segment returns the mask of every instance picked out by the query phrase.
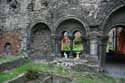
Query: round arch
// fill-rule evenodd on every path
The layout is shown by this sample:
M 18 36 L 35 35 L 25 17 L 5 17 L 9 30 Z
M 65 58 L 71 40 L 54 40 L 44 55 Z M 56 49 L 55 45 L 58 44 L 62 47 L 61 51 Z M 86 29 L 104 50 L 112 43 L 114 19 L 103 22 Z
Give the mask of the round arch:
M 81 19 L 71 16 L 69 17 L 67 17 L 59 19 L 57 23 L 55 25 L 55 29 L 56 39 L 57 37 L 56 42 L 56 49 L 59 49 L 57 50 L 56 50 L 56 54 L 60 56 L 61 54 L 63 57 L 63 53 L 65 53 L 66 52 L 70 58 L 70 55 L 72 57 L 75 53 L 76 55 L 76 51 L 74 51 L 73 47 L 73 42 L 74 38 L 73 35 L 74 37 L 74 32 L 79 31 L 81 35 L 82 38 L 85 42 L 87 42 L 85 38 L 86 38 L 89 32 L 90 31 L 86 21 L 85 20 L 81 21 Z M 68 42 L 70 46 L 69 45 L 70 50 L 68 50 L 68 53 L 66 49 L 62 50 L 60 48 L 68 44 L 63 45 L 65 44 L 62 44 L 61 38 L 62 40 L 62 34 L 64 31 L 69 32 L 68 38 L 69 36 L 69 42 Z M 83 51 L 80 51 L 81 55 L 85 54 L 88 50 L 85 50 L 84 54 Z M 83 48 L 87 46 L 87 43 L 86 43 L 83 45 Z
M 90 31 L 90 30 L 86 20 L 84 19 L 82 19 L 82 20 L 74 16 L 67 16 L 60 18 L 55 24 L 55 30 L 56 34 L 57 34 L 59 26 L 60 26 L 60 24 L 68 20 L 74 20 L 81 24 L 82 24 L 83 29 L 81 28 L 83 30 L 84 29 L 86 33 L 86 36 Z M 78 30 L 78 29 L 79 28 L 75 29 Z M 74 29 L 74 31 L 75 31 L 75 30 Z M 73 31 L 72 30 L 72 32 L 73 32 Z
M 28 45 L 27 47 L 31 54 L 32 52 L 32 55 L 49 55 L 45 53 L 47 53 L 51 52 L 51 41 L 50 43 L 51 37 L 51 30 L 47 24 L 42 22 L 37 22 L 39 23 L 34 24 L 32 27 L 28 28 L 28 38 L 29 36 L 28 40 L 27 44 L 28 42 L 27 46 Z
M 125 10 L 123 10 L 125 8 L 125 4 L 120 5 L 121 5 L 112 10 L 111 12 L 107 15 L 103 21 L 102 25 L 101 25 L 101 28 L 103 30 L 103 33 L 104 35 L 107 35 L 108 32 L 113 26 L 117 26 L 117 25 L 124 25 L 125 24 L 125 20 L 122 20 L 119 22 L 119 20 L 118 21 L 115 21 L 116 19 L 115 20 L 111 18 L 118 18 L 118 17 L 116 17 L 115 15 L 117 15 L 118 10 L 119 11 L 122 12 L 122 11 L 125 11 Z M 120 14 L 119 14 L 120 17 Z M 114 14 L 116 14 L 114 15 Z M 114 16 L 113 15 L 114 15 Z M 113 20 L 114 20 L 114 21 Z
M 110 31 L 115 27 L 117 28 L 118 27 L 125 26 L 125 24 L 123 23 L 118 23 L 120 24 L 115 24 L 109 27 L 106 32 L 103 33 L 107 36 Z
M 107 56 L 106 51 L 108 40 L 108 33 L 115 27 L 120 26 L 124 26 L 125 24 L 125 19 L 123 19 L 125 14 L 125 9 L 124 11 L 125 5 L 124 3 L 123 5 L 121 5 L 112 10 L 104 20 L 102 25 L 101 28 L 103 31 L 104 38 L 103 36 L 102 39 L 102 43 L 104 44 L 102 47 L 103 52 L 102 50 L 100 57 L 101 55 L 101 66 L 104 67 L 106 59 L 106 54 Z
M 47 26 L 49 26 L 47 27 L 51 30 L 49 31 L 52 31 L 51 27 L 48 25 L 50 24 L 45 21 L 41 20 L 37 20 L 32 22 L 31 22 L 26 29 L 26 30 L 28 34 L 29 37 L 30 35 L 31 29 L 37 24 L 39 23 L 44 24 Z
M 77 30 L 72 30 L 71 35 L 73 35 L 77 32 L 80 32 L 83 38 L 84 37 L 86 36 L 86 34 L 82 34 L 83 32 L 79 29 L 75 29 Z

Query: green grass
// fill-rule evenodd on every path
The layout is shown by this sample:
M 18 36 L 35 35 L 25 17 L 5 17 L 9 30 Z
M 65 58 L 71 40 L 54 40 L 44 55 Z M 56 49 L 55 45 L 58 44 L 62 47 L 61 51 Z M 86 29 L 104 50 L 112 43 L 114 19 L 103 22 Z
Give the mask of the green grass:
M 74 80 L 75 82 L 73 83 L 125 83 L 125 79 L 116 79 L 106 76 L 102 74 L 97 73 L 95 74 L 90 74 L 86 75 L 88 74 L 83 74 L 79 72 L 68 69 L 62 66 L 54 66 L 46 64 L 38 64 L 32 63 L 28 63 L 24 65 L 13 70 L 7 72 L 1 73 L 0 74 L 0 83 L 5 82 L 3 81 L 9 80 L 16 77 L 17 76 L 24 73 L 28 72 L 30 70 L 39 72 L 43 72 L 55 75 L 64 77 L 68 77 Z
M 5 72 L 1 72 L 0 75 L 0 83 L 5 82 L 3 81 L 9 80 L 13 78 L 14 78 L 19 75 L 27 72 L 28 68 L 28 65 L 30 64 L 26 64 L 22 66 L 10 71 Z

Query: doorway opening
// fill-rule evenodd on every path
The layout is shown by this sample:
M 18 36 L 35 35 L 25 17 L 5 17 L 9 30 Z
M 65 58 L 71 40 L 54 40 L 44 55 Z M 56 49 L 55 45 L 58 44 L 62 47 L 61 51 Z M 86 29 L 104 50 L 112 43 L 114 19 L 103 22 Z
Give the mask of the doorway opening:
M 117 27 L 113 27 L 108 34 L 108 38 L 106 50 L 106 62 L 110 62 L 111 64 L 111 62 L 116 63 L 125 63 L 125 26 L 115 26 Z

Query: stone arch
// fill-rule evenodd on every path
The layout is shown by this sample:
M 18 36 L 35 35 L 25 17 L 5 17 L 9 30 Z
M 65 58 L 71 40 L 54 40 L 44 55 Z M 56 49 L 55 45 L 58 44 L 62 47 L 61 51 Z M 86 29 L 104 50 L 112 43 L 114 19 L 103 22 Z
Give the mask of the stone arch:
M 83 35 L 81 36 L 85 38 L 85 36 L 86 38 L 89 31 L 89 29 L 87 25 L 85 24 L 87 23 L 83 23 L 80 19 L 72 17 L 64 19 L 62 19 L 58 20 L 60 21 L 56 23 L 56 29 L 55 27 L 56 31 L 55 29 L 56 33 L 56 49 L 60 49 L 60 50 L 57 50 L 56 53 L 57 54 L 61 53 L 61 49 L 60 48 L 61 46 L 60 47 L 61 42 L 60 41 L 62 38 L 61 39 L 62 35 L 61 33 L 64 31 L 70 32 L 69 33 L 70 42 L 70 46 L 71 52 L 67 54 L 71 55 L 70 56 L 74 54 L 72 53 L 73 47 L 73 35 L 74 31 L 81 31 L 79 32 Z
M 86 32 L 86 36 L 90 31 L 87 21 L 84 19 L 80 19 L 74 16 L 67 16 L 60 18 L 55 24 L 55 32 L 57 32 L 60 24 L 68 20 L 74 20 L 80 23 L 81 23 L 84 28 L 83 28 Z M 76 31 L 78 29 L 77 27 Z
M 40 22 L 36 23 L 32 28 L 29 28 L 30 32 L 29 30 L 29 48 L 31 55 L 41 55 L 43 56 L 46 55 L 44 56 L 49 55 L 49 53 L 50 53 L 52 49 L 51 48 L 51 41 L 50 43 L 51 39 L 51 30 L 47 24 L 45 23 Z
M 72 30 L 71 34 L 73 35 L 77 32 L 80 32 L 82 35 L 82 37 L 85 37 L 86 34 L 82 34 L 83 32 L 79 29 L 74 29 L 76 30 Z
M 125 18 L 124 20 L 125 16 L 124 18 L 125 12 L 124 8 L 125 10 L 125 4 L 124 4 L 122 5 L 121 5 L 112 10 L 106 18 L 105 18 L 101 27 L 103 31 L 103 34 L 106 35 L 110 29 L 114 26 L 120 25 L 124 25 L 125 23 Z
M 117 23 L 119 24 L 115 24 L 109 27 L 109 30 L 108 28 L 106 32 L 103 33 L 106 34 L 106 37 L 108 33 L 115 27 L 125 26 L 125 24 L 123 23 Z
M 7 42 L 6 42 L 4 46 L 4 48 L 8 45 L 12 46 L 11 45 L 11 43 Z
M 101 29 L 102 27 L 103 33 L 102 41 L 101 41 L 103 45 L 102 48 L 100 56 L 101 56 L 101 66 L 103 67 L 105 63 L 106 53 L 106 48 L 108 40 L 108 34 L 110 31 L 112 29 L 117 26 L 121 26 L 125 25 L 125 9 L 124 11 L 125 7 L 125 4 L 121 5 L 117 7 L 113 10 L 112 10 L 110 14 L 109 12 L 109 14 L 105 19 L 103 23 Z
M 104 54 L 105 52 L 105 58 L 104 56 L 105 60 L 103 63 L 106 64 L 108 62 L 109 63 L 110 62 L 114 63 L 112 62 L 119 63 L 124 63 L 125 61 L 125 56 L 124 58 L 125 54 L 125 42 L 124 44 L 125 38 L 125 25 L 115 25 L 111 27 L 107 34 L 108 36 L 107 35 L 107 40 L 105 41 L 106 45 L 104 49 L 105 49 Z
M 30 37 L 31 29 L 38 23 L 42 23 L 48 26 L 51 31 L 52 31 L 51 27 L 50 27 L 49 23 L 44 20 L 36 20 L 32 22 L 27 26 L 26 30 L 27 32 L 28 37 L 29 35 Z

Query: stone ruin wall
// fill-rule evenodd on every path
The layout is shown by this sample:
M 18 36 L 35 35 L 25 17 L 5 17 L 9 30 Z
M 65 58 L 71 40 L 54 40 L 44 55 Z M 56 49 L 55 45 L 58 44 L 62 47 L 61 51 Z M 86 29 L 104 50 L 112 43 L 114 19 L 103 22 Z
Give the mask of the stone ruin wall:
M 9 34 L 14 35 L 12 34 L 16 33 L 19 35 L 18 38 L 12 38 L 13 40 L 18 42 L 18 45 L 15 45 L 21 49 L 18 50 L 25 50 L 26 52 L 27 45 L 28 33 L 27 28 L 31 28 L 29 26 L 38 21 L 47 22 L 50 27 L 51 25 L 50 29 L 54 32 L 53 33 L 55 32 L 55 28 L 54 26 L 57 21 L 61 18 L 71 16 L 78 18 L 82 19 L 81 20 L 85 19 L 87 23 L 90 27 L 90 30 L 100 30 L 100 28 L 98 27 L 94 27 L 93 29 L 93 26 L 100 26 L 104 19 L 111 11 L 112 10 L 118 6 L 123 4 L 125 1 L 123 0 L 0 0 L 0 35 L 2 32 L 3 36 L 3 38 L 7 38 L 3 35 L 5 35 L 9 32 Z M 0 39 L 1 43 L 1 45 L 4 45 L 4 43 L 2 43 L 2 39 Z M 3 50 L 3 47 L 1 46 L 1 50 Z M 10 35 L 6 36 L 9 37 L 10 37 Z M 15 32 L 13 33 L 10 32 Z M 6 39 L 5 41 L 7 41 Z

